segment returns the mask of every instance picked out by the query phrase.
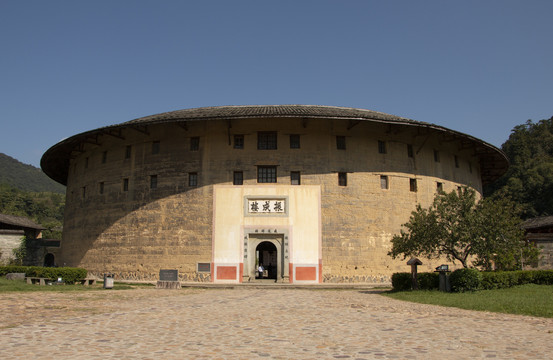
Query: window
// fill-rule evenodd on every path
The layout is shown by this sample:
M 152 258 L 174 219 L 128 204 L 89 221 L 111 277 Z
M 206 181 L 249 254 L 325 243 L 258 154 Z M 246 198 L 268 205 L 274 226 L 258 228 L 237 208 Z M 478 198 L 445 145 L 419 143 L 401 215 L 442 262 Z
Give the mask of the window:
M 237 149 L 244 149 L 244 135 L 234 135 L 234 148 Z
M 299 149 L 300 147 L 300 135 L 296 134 L 291 134 L 290 137 L 290 148 L 293 149 Z
M 188 178 L 188 185 L 191 187 L 196 187 L 198 184 L 198 174 L 195 172 L 190 172 Z
M 346 140 L 345 136 L 336 136 L 336 143 L 337 149 L 341 150 L 345 150 L 346 148 Z
M 436 162 L 440 162 L 440 155 L 438 150 L 434 150 L 434 161 Z
M 347 186 L 347 173 L 345 172 L 339 172 L 338 175 L 338 185 L 341 186 Z
M 123 181 L 123 191 L 125 192 L 129 190 L 129 180 L 128 178 L 124 178 Z
M 130 159 L 131 157 L 132 146 L 131 145 L 127 145 L 125 151 L 125 159 Z
M 277 183 L 276 166 L 258 166 L 258 183 Z
M 443 192 L 443 183 L 439 182 L 437 182 L 437 186 L 436 189 L 438 193 L 439 191 L 439 193 Z
M 150 178 L 150 189 L 155 189 L 157 188 L 158 180 L 158 176 L 156 175 L 151 175 Z
M 277 149 L 277 133 L 275 132 L 258 132 L 258 150 L 273 150 Z
M 102 164 L 106 163 L 107 159 L 107 151 L 104 151 L 102 154 Z
M 414 156 L 413 150 L 413 146 L 410 144 L 408 144 L 407 147 L 407 154 L 409 158 L 413 158 Z
M 291 185 L 300 185 L 301 183 L 301 179 L 300 172 L 298 171 L 293 171 L 290 173 Z
M 469 163 L 469 170 L 471 174 L 472 172 L 472 163 Z
M 378 144 L 378 152 L 381 154 L 386 154 L 386 142 L 384 141 L 380 141 L 379 139 Z
M 454 156 L 455 167 L 458 168 L 459 168 L 459 160 L 457 155 Z
M 98 190 L 100 195 L 104 194 L 104 182 L 100 182 L 99 185 L 99 186 Z
M 84 166 L 86 170 L 88 167 L 89 162 L 89 158 L 87 157 L 85 158 L 85 162 Z
M 417 180 L 415 179 L 410 179 L 410 191 L 413 192 L 417 192 Z
M 152 144 L 152 154 L 158 154 L 160 150 L 160 141 L 153 141 Z
M 200 138 L 198 137 L 191 137 L 190 140 L 190 151 L 198 151 L 199 149 Z
M 388 189 L 389 187 L 389 181 L 388 176 L 381 175 L 380 177 L 381 189 Z
M 86 186 L 84 186 L 83 188 L 82 186 L 81 193 L 82 200 L 85 200 L 86 196 Z
M 243 172 L 241 171 L 234 171 L 233 176 L 233 185 L 243 185 Z

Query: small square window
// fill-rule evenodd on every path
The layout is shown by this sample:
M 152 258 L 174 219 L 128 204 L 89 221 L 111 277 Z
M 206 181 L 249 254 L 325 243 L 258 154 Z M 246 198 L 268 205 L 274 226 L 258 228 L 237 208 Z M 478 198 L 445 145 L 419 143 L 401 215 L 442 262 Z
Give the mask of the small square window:
M 389 185 L 388 176 L 381 175 L 380 177 L 381 189 L 389 189 Z
M 300 185 L 301 183 L 301 176 L 299 171 L 293 171 L 290 173 L 291 185 Z
M 236 149 L 244 149 L 244 135 L 234 135 L 234 146 L 232 146 Z
M 440 162 L 440 155 L 438 150 L 434 150 L 434 161 L 436 162 Z
M 386 142 L 384 141 L 380 141 L 379 139 L 378 144 L 378 152 L 381 154 L 386 154 Z
M 104 194 L 104 182 L 100 182 L 99 185 L 98 190 L 100 195 Z
M 150 189 L 156 189 L 158 184 L 158 176 L 156 175 L 151 175 L 150 178 Z
M 290 148 L 293 149 L 299 149 L 300 147 L 300 135 L 296 134 L 291 134 L 290 137 Z
M 455 167 L 458 168 L 459 168 L 459 160 L 457 155 L 454 156 Z
M 437 182 L 436 190 L 440 193 L 443 192 L 443 183 L 439 182 Z
M 199 149 L 200 138 L 198 137 L 191 137 L 190 140 L 190 151 L 198 151 Z
M 414 157 L 413 146 L 410 144 L 408 144 L 407 147 L 407 154 L 409 158 L 413 158 Z
M 191 187 L 196 187 L 198 184 L 198 175 L 196 172 L 193 172 L 189 173 L 188 185 Z
M 241 171 L 234 171 L 233 176 L 233 185 L 243 185 L 243 172 Z
M 258 183 L 276 183 L 277 181 L 277 177 L 276 166 L 258 166 Z
M 102 164 L 105 164 L 107 161 L 107 151 L 104 151 L 102 154 Z
M 413 192 L 417 192 L 417 180 L 415 179 L 409 179 L 410 181 L 410 191 Z
M 158 154 L 160 150 L 160 141 L 153 141 L 152 144 L 152 154 Z
M 131 157 L 132 147 L 131 145 L 127 145 L 125 151 L 125 159 L 130 159 Z
M 345 150 L 346 148 L 346 140 L 345 136 L 336 136 L 336 145 L 338 150 Z
M 277 132 L 258 132 L 258 150 L 276 150 L 277 148 Z
M 129 180 L 128 178 L 124 178 L 123 181 L 123 191 L 125 192 L 129 190 Z
M 347 173 L 345 172 L 339 172 L 338 175 L 338 185 L 341 186 L 347 186 Z

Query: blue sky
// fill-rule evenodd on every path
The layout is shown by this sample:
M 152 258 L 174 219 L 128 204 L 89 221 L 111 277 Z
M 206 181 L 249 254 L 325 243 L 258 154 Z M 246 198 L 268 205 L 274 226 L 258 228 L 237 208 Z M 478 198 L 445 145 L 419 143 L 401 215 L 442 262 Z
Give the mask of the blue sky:
M 311 104 L 365 108 L 437 124 L 472 135 L 499 147 L 508 137 L 512 128 L 530 119 L 536 121 L 553 116 L 553 1 L 492 0 L 480 1 L 208 1 L 5 1 L 0 1 L 0 151 L 37 167 L 43 152 L 62 139 L 81 132 L 161 112 L 203 106 L 261 104 Z

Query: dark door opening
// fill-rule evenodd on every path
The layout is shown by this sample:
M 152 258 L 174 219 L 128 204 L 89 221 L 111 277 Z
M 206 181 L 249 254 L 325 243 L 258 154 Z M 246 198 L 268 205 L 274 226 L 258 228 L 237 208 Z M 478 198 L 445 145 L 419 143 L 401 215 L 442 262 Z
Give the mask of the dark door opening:
M 45 255 L 44 262 L 44 266 L 47 267 L 54 267 L 55 265 L 55 258 L 53 254 L 52 253 L 48 253 Z
M 256 254 L 258 262 L 257 265 L 259 271 L 260 264 L 263 268 L 263 272 L 257 271 L 256 277 L 260 279 L 277 279 L 277 250 L 276 246 L 272 243 L 268 241 L 262 241 L 256 248 Z

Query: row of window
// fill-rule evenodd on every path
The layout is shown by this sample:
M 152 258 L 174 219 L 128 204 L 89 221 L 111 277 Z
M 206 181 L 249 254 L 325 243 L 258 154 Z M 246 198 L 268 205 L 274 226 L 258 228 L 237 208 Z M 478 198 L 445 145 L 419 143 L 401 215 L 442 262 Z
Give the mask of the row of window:
M 276 166 L 258 166 L 257 181 L 259 183 L 277 183 L 277 179 Z M 301 185 L 301 173 L 298 171 L 290 171 L 290 185 Z M 243 185 L 244 179 L 243 171 L 233 171 L 233 185 Z M 198 187 L 198 172 L 192 172 L 188 174 L 188 187 Z M 338 186 L 347 186 L 347 172 L 338 172 Z M 389 176 L 381 174 L 380 179 L 381 188 L 386 190 L 390 188 L 389 183 Z M 411 192 L 417 192 L 418 190 L 417 179 L 413 178 L 409 178 L 409 187 Z M 158 175 L 150 175 L 150 189 L 156 189 L 158 186 Z M 124 178 L 122 181 L 122 190 L 125 192 L 129 190 L 129 178 Z M 98 185 L 98 191 L 100 195 L 104 194 L 105 183 L 101 181 Z M 436 182 L 436 191 L 441 192 L 443 191 L 443 182 Z M 86 185 L 82 189 L 82 198 L 86 198 Z
M 277 150 L 277 132 L 258 132 L 257 143 L 257 150 Z M 300 134 L 291 134 L 289 137 L 289 143 L 290 149 L 300 149 Z M 234 136 L 234 143 L 233 147 L 236 149 L 244 149 L 244 135 L 238 134 Z M 339 150 L 346 150 L 346 136 L 336 136 L 336 148 Z M 190 137 L 190 151 L 199 151 L 200 137 Z M 387 154 L 387 142 L 378 139 L 378 153 L 383 154 Z M 160 141 L 152 141 L 151 154 L 158 154 L 160 151 Z M 127 145 L 125 149 L 125 159 L 131 159 L 132 145 Z M 413 146 L 411 144 L 407 144 L 407 156 L 412 159 L 414 156 Z M 434 150 L 434 161 L 438 163 L 440 162 L 440 153 L 438 150 Z M 103 164 L 107 162 L 108 151 L 103 151 L 101 161 Z M 459 159 L 457 155 L 454 155 L 454 163 L 456 168 L 459 168 Z M 85 168 L 88 168 L 89 159 L 88 156 L 85 160 Z M 469 170 L 472 174 L 472 164 L 469 162 Z

